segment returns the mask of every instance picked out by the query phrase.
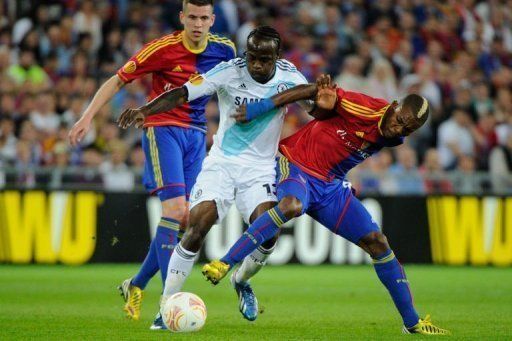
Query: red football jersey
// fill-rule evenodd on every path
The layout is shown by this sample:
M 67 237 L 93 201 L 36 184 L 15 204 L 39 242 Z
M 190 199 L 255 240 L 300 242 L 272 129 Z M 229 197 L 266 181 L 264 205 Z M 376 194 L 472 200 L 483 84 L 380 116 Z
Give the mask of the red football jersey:
M 359 93 L 346 91 L 338 87 L 337 91 L 336 116 L 325 120 L 314 120 L 310 122 L 296 133 L 280 142 L 280 150 L 282 154 L 308 174 L 327 181 L 331 181 L 335 178 L 343 178 L 349 170 L 385 146 L 394 146 L 403 142 L 403 138 L 386 139 L 380 134 L 379 126 L 382 118 L 389 106 L 388 102 L 382 99 L 372 97 Z
M 183 31 L 176 32 L 155 40 L 147 44 L 122 67 L 116 74 L 125 82 L 130 82 L 148 73 L 152 73 L 152 89 L 148 97 L 148 102 L 164 92 L 183 85 L 190 79 L 208 71 L 221 62 L 233 59 L 236 55 L 234 44 L 228 39 L 209 33 L 207 44 L 201 49 L 194 49 L 188 46 L 183 38 Z M 204 131 L 206 130 L 206 119 L 204 114 L 205 108 L 210 96 L 204 96 L 167 112 L 147 117 L 144 126 L 163 126 L 170 125 L 194 128 Z

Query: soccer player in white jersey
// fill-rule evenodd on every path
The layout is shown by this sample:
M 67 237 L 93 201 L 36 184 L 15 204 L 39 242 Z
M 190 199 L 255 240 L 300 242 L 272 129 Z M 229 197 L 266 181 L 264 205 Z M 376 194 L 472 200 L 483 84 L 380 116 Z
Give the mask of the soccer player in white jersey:
M 246 123 L 239 123 L 231 116 L 240 106 L 267 98 L 294 86 L 308 83 L 303 75 L 288 61 L 279 59 L 280 36 L 272 27 L 262 26 L 252 31 L 248 37 L 246 57 L 221 63 L 205 74 L 192 79 L 183 86 L 166 92 L 147 104 L 137 109 L 128 109 L 119 117 L 119 125 L 125 129 L 133 123 L 137 127 L 141 126 L 146 116 L 169 110 L 185 102 L 216 93 L 219 99 L 220 123 L 212 146 L 190 195 L 191 208 L 189 226 L 170 259 L 164 293 L 164 298 L 180 291 L 193 266 L 195 257 L 200 249 L 207 233 L 217 220 L 222 220 L 234 202 L 247 223 L 252 223 L 256 218 L 275 205 L 275 159 L 281 130 L 286 109 L 272 110 Z M 258 304 L 248 280 L 260 270 L 273 249 L 277 236 L 250 254 L 233 274 L 231 280 L 239 298 L 239 307 L 243 317 L 251 321 L 256 319 L 258 312 Z M 301 104 L 309 112 L 313 107 L 313 102 L 306 102 Z

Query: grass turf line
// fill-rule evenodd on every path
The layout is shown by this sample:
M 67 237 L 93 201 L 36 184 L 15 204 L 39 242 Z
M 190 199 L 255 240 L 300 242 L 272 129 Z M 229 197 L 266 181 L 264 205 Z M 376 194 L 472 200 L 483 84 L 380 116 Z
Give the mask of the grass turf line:
M 160 275 L 154 278 L 145 292 L 141 320 L 136 322 L 125 319 L 122 310 L 123 303 L 115 288 L 122 280 L 134 274 L 138 266 L 107 264 L 76 267 L 54 266 L 22 266 L 0 265 L 0 339 L 105 339 L 191 339 L 225 340 L 230 339 L 286 340 L 297 339 L 395 339 L 401 337 L 401 321 L 385 289 L 380 283 L 371 266 L 320 266 L 310 267 L 295 265 L 264 268 L 253 281 L 253 286 L 264 312 L 254 324 L 243 320 L 238 310 L 236 296 L 226 279 L 215 288 L 202 279 L 199 268 L 195 268 L 184 289 L 197 294 L 205 301 L 208 311 L 207 323 L 200 332 L 192 334 L 176 334 L 148 329 L 157 310 L 160 288 Z M 505 268 L 416 266 L 405 266 L 420 315 L 431 313 L 435 323 L 452 331 L 454 339 L 512 339 L 512 270 Z

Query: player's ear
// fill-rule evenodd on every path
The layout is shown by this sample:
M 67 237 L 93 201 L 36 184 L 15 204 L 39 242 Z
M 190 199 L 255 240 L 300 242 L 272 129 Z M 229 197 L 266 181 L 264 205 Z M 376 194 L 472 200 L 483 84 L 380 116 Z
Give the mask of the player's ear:
M 279 50 L 278 51 L 274 51 L 273 56 L 274 54 L 274 61 L 276 61 L 281 58 L 281 54 Z
M 185 16 L 183 11 L 180 11 L 179 14 L 179 19 L 181 24 L 184 25 L 184 20 Z
M 211 18 L 211 22 L 210 25 L 211 23 L 210 27 L 214 25 L 215 19 L 216 18 L 215 14 L 212 14 Z

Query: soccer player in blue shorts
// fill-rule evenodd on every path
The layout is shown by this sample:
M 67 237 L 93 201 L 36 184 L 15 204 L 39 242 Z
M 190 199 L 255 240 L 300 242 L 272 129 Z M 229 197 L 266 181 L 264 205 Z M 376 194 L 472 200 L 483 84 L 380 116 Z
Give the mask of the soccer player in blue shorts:
M 183 105 L 147 118 L 143 123 L 144 131 L 142 143 L 146 159 L 143 179 L 145 187 L 152 194 L 158 195 L 162 206 L 162 216 L 146 257 L 138 273 L 132 278 L 125 280 L 120 287 L 125 303 L 124 309 L 128 317 L 134 320 L 139 320 L 144 287 L 160 268 L 162 282 L 165 283 L 169 260 L 188 218 L 188 204 L 190 191 L 195 182 L 206 154 L 206 126 L 205 107 L 211 96 L 203 96 Z M 138 52 L 110 79 L 99 89 L 81 118 L 70 131 L 69 138 L 74 146 L 88 133 L 93 118 L 103 105 L 107 103 L 122 86 L 148 74 L 152 74 L 152 89 L 148 99 L 153 99 L 168 90 L 179 87 L 222 62 L 230 60 L 236 56 L 234 44 L 228 39 L 208 33 L 215 20 L 213 12 L 213 0 L 184 0 L 180 19 L 184 29 L 155 40 L 147 44 Z M 158 314 L 150 329 L 162 329 L 164 326 Z
M 323 118 L 313 120 L 293 135 L 281 141 L 279 148 L 284 156 L 279 159 L 277 170 L 277 195 L 279 203 L 256 220 L 221 260 L 212 261 L 203 267 L 203 274 L 214 284 L 218 283 L 232 267 L 263 242 L 278 233 L 280 226 L 296 216 L 306 213 L 335 233 L 360 246 L 372 257 L 376 273 L 383 284 L 388 290 L 403 320 L 403 332 L 430 335 L 445 335 L 450 333 L 432 324 L 428 315 L 424 320 L 418 317 L 404 270 L 391 249 L 386 238 L 368 212 L 354 194 L 349 183 L 344 180 L 346 173 L 358 164 L 384 147 L 391 147 L 401 144 L 405 137 L 422 126 L 428 118 L 429 108 L 427 99 L 415 94 L 407 95 L 399 105 L 396 101 L 390 104 L 384 100 L 345 90 L 331 85 L 329 76 L 324 76 L 315 84 L 298 86 L 261 102 L 249 104 L 240 108 L 236 116 L 239 121 L 246 122 L 248 117 L 257 117 L 265 112 L 298 100 L 316 99 L 317 110 L 323 112 L 314 116 Z

